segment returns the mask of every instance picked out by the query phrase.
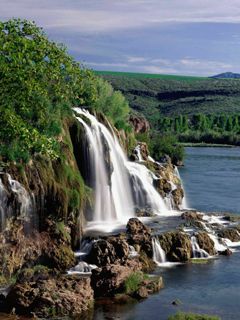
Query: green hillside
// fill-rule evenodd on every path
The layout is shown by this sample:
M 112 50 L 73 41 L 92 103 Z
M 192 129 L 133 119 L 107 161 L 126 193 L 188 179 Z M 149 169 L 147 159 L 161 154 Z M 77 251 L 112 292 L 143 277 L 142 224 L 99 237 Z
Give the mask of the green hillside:
M 102 72 L 98 72 L 112 84 L 115 89 L 122 91 L 127 98 L 132 108 L 137 111 L 144 113 L 147 118 L 151 119 L 153 114 L 160 113 L 166 116 L 173 116 L 183 114 L 192 115 L 198 113 L 233 113 L 240 112 L 240 81 L 232 79 L 219 79 L 191 77 L 164 75 L 139 74 L 133 73 Z
M 170 132 L 176 134 L 181 141 L 193 141 L 193 136 L 197 136 L 194 142 L 207 142 L 239 144 L 240 124 L 240 81 L 237 79 L 219 79 L 199 77 L 190 77 L 166 75 L 139 74 L 133 73 L 105 72 L 97 72 L 103 77 L 109 81 L 115 89 L 119 90 L 124 94 L 133 110 L 142 113 L 150 122 L 153 129 L 162 132 Z M 204 137 L 207 133 L 207 138 Z M 180 116 L 185 118 L 179 118 Z

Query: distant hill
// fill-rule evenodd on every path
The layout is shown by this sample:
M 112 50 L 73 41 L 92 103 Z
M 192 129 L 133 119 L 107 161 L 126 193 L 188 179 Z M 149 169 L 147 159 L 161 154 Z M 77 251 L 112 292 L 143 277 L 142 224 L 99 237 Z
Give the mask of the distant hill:
M 215 114 L 224 113 L 229 114 L 240 113 L 240 81 L 237 79 L 229 79 L 229 80 L 217 78 L 191 77 L 164 75 L 158 75 L 135 73 L 107 72 L 99 72 L 97 73 L 110 82 L 116 90 L 120 90 L 124 94 L 128 100 L 131 108 L 143 114 L 152 124 L 161 116 L 175 117 L 181 114 L 191 116 L 198 113 L 209 114 Z
M 231 72 L 227 72 L 223 73 L 220 74 L 216 75 L 215 75 L 209 78 L 222 79 L 240 79 L 240 74 Z

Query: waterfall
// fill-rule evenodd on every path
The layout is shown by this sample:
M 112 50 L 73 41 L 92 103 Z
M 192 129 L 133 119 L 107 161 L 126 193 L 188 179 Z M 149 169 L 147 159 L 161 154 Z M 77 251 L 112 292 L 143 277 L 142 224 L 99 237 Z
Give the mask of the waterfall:
M 192 251 L 193 253 L 193 258 L 205 258 L 209 257 L 209 255 L 205 250 L 200 248 L 196 238 L 197 237 L 193 236 L 191 238 Z
M 9 209 L 10 209 L 7 204 L 8 199 L 7 196 L 7 192 L 2 182 L 1 177 L 0 179 L 0 230 L 1 230 L 5 229 L 6 223 L 6 218 L 8 217 L 9 213 Z
M 166 262 L 167 261 L 165 251 L 162 249 L 159 241 L 158 238 L 154 237 L 152 239 L 153 256 L 153 260 L 155 263 L 159 265 Z
M 24 218 L 30 217 L 34 210 L 34 204 L 32 198 L 24 187 L 17 181 L 11 178 L 10 174 L 6 174 L 8 183 L 8 188 L 5 187 L 0 176 L 0 228 L 1 230 L 5 229 L 6 225 L 6 220 L 14 215 L 16 216 L 19 215 Z M 13 212 L 13 201 L 14 201 L 11 197 L 11 192 L 14 194 L 17 200 L 17 207 Z
M 186 198 L 186 194 L 183 183 L 181 179 L 181 177 L 178 169 L 176 165 L 174 168 L 175 174 L 179 179 L 181 182 L 184 193 L 184 196 L 182 200 L 181 209 L 185 209 L 189 208 L 189 206 Z
M 144 207 L 142 208 L 148 207 L 152 209 L 153 213 L 157 214 L 169 212 L 170 207 L 167 207 L 163 199 L 160 195 L 155 188 L 153 184 L 154 179 L 158 179 L 151 171 L 147 169 L 144 165 L 133 162 L 127 162 L 126 165 L 132 181 L 134 200 L 136 206 L 139 207 Z
M 140 145 L 138 144 L 136 148 L 134 150 L 138 158 L 139 163 L 140 162 L 144 162 L 144 161 L 141 154 Z
M 13 192 L 17 195 L 18 201 L 20 204 L 20 216 L 24 217 L 28 216 L 32 213 L 33 209 L 33 206 L 31 198 L 29 194 L 23 186 L 17 181 L 11 178 L 12 177 L 8 174 L 7 174 L 10 187 L 11 187 L 12 192 Z
M 153 185 L 153 174 L 144 166 L 138 163 L 128 161 L 114 133 L 110 131 L 92 115 L 87 111 L 79 108 L 75 108 L 76 116 L 77 120 L 82 124 L 85 130 L 88 143 L 87 150 L 91 166 L 91 170 L 94 178 L 93 187 L 95 194 L 95 205 L 92 220 L 94 223 L 117 222 L 125 222 L 131 217 L 135 216 L 135 206 L 148 206 L 155 212 L 159 214 L 168 211 L 163 200 L 156 190 Z
M 219 240 L 217 236 L 212 234 L 208 234 L 211 239 L 212 239 L 214 243 L 214 247 L 217 253 L 218 252 L 222 252 L 226 250 L 227 248 L 227 246 L 225 246 L 219 242 Z

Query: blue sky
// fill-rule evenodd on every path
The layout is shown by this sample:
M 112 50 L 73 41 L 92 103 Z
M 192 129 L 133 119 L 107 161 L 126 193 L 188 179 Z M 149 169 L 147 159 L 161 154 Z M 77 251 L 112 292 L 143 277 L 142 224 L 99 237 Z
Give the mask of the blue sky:
M 14 17 L 26 18 L 36 21 L 38 25 L 43 27 L 51 39 L 64 43 L 68 48 L 71 55 L 91 68 L 98 70 L 108 70 L 191 75 L 211 75 L 227 71 L 240 72 L 240 0 L 235 0 L 0 0 L 0 19 L 4 20 Z

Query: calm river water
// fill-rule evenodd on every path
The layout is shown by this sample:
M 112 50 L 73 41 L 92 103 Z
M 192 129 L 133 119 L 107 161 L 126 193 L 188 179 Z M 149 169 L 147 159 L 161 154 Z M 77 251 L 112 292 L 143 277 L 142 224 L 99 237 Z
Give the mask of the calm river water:
M 159 269 L 155 272 L 162 274 L 165 282 L 165 288 L 158 293 L 139 303 L 128 305 L 117 306 L 101 305 L 95 309 L 94 320 L 112 319 L 131 320 L 148 320 L 152 319 L 161 320 L 166 320 L 168 316 L 180 311 L 188 311 L 218 315 L 225 320 L 240 320 L 240 253 L 236 252 L 230 257 L 223 257 L 212 260 L 206 264 L 188 264 L 166 269 Z M 217 211 L 240 213 L 240 148 L 186 148 L 186 153 L 185 166 L 180 171 L 186 192 L 189 206 L 201 210 L 210 212 Z M 180 300 L 182 304 L 176 307 L 171 304 L 176 299 Z

